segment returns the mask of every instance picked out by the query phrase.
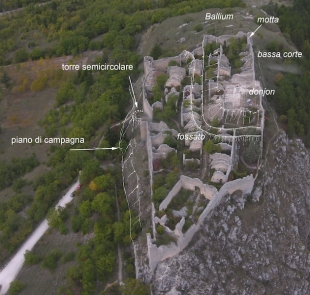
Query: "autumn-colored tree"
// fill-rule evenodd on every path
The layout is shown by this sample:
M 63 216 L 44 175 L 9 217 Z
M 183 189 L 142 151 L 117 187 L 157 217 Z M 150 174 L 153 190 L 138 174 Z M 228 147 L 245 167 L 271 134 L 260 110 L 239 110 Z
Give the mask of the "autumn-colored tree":
M 89 188 L 93 191 L 97 191 L 98 189 L 98 188 L 97 184 L 93 181 L 91 181 L 89 185 Z
M 109 189 L 113 188 L 114 180 L 111 174 L 107 174 L 100 176 L 96 177 L 93 181 L 97 186 L 97 190 L 104 191 L 108 189 Z
M 45 86 L 46 88 L 47 78 L 45 77 L 41 77 L 36 79 L 31 83 L 30 87 L 31 91 L 37 92 L 35 91 L 40 91 L 44 90 Z
M 284 75 L 282 73 L 278 73 L 275 75 L 274 82 L 276 85 L 279 85 L 280 81 L 283 79 Z

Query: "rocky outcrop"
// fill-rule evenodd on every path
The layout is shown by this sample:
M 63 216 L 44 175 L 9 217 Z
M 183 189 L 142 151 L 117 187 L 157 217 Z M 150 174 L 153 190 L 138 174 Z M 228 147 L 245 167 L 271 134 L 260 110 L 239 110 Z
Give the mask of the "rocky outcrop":
M 194 236 L 190 245 L 178 254 L 159 263 L 155 272 L 153 283 L 154 288 L 153 295 L 172 294 L 200 295 L 257 294 L 288 294 L 305 295 L 310 293 L 310 172 L 309 153 L 304 147 L 301 141 L 287 142 L 285 135 L 281 134 L 270 145 L 266 166 L 262 168 L 256 181 L 256 186 L 251 195 L 247 196 L 237 191 L 233 193 L 228 192 L 203 222 L 200 228 Z

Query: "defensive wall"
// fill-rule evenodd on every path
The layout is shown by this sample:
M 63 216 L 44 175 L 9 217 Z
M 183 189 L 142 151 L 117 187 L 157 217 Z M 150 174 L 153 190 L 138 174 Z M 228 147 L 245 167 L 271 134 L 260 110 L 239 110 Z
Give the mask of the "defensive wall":
M 150 56 L 144 56 L 144 78 L 142 87 L 143 95 L 143 109 L 150 119 L 153 119 L 153 107 L 149 103 L 147 97 L 146 91 L 152 91 L 153 86 L 155 85 L 156 77 L 160 72 L 166 72 L 170 61 L 176 61 L 180 65 L 188 59 L 188 58 L 195 59 L 194 54 L 191 52 L 185 50 L 177 56 L 164 58 L 163 59 L 155 60 Z M 197 50 L 199 51 L 199 47 Z
M 152 121 L 153 118 L 153 107 L 151 107 L 147 98 L 147 95 L 146 94 L 144 84 L 143 87 L 143 91 L 142 89 L 143 97 L 143 110 Z
M 204 195 L 207 199 L 211 200 L 213 196 L 217 191 L 216 188 L 207 184 L 203 184 L 201 180 L 197 178 L 192 178 L 182 175 L 181 175 L 179 180 L 176 184 L 168 194 L 167 196 L 162 202 L 159 207 L 159 211 L 164 210 L 166 209 L 174 197 L 178 194 L 182 187 L 183 188 L 189 190 L 195 191 L 196 187 L 200 188 L 200 193 Z
M 149 130 L 148 123 L 147 121 L 143 121 L 144 126 L 145 125 L 144 129 L 146 126 L 146 146 L 148 158 L 148 167 L 150 178 L 150 183 L 151 193 L 151 197 L 153 194 L 152 188 L 153 180 L 153 157 L 152 144 Z
M 247 34 L 241 31 L 240 31 L 235 35 L 222 35 L 218 37 L 217 37 L 213 35 L 205 35 L 203 36 L 203 40 L 202 44 L 203 48 L 205 47 L 207 43 L 212 43 L 214 42 L 219 43 L 224 46 L 225 40 L 228 45 L 229 43 L 229 39 L 234 38 L 241 38 L 245 36 L 247 36 Z
M 197 162 L 200 167 L 201 160 L 200 162 L 200 159 L 196 159 L 192 158 L 190 159 L 186 159 L 186 157 L 184 153 L 183 156 L 183 165 L 186 165 L 186 163 L 193 162 Z
M 172 243 L 168 245 L 163 245 L 159 247 L 153 244 L 150 234 L 147 234 L 148 255 L 149 261 L 149 265 L 151 272 L 154 272 L 159 262 L 176 255 L 181 252 L 184 248 L 188 246 L 194 235 L 198 230 L 203 223 L 206 218 L 210 216 L 213 209 L 219 204 L 222 199 L 227 193 L 231 194 L 236 191 L 241 191 L 245 195 L 249 194 L 252 192 L 254 184 L 254 179 L 252 175 L 251 175 L 241 179 L 234 180 L 223 185 L 218 192 L 213 186 L 213 188 L 216 192 L 211 199 L 207 206 L 202 213 L 199 218 L 197 224 L 193 224 L 186 232 L 185 234 L 180 235 L 178 239 L 176 244 Z M 181 178 L 188 184 L 183 188 L 195 190 L 195 186 L 199 183 L 203 185 L 199 179 L 192 179 L 185 176 L 181 176 L 180 180 L 172 190 L 171 193 L 174 189 L 174 195 L 180 190 L 182 186 L 180 182 Z M 181 226 L 178 227 L 178 233 L 182 230 Z

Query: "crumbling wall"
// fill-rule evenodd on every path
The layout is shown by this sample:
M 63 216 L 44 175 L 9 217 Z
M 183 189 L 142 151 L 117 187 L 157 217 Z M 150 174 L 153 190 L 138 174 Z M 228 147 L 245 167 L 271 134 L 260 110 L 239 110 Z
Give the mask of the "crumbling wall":
M 205 219 L 210 213 L 219 203 L 223 197 L 224 196 L 228 193 L 231 194 L 236 191 L 239 190 L 245 195 L 247 195 L 251 193 L 253 189 L 254 184 L 254 180 L 253 175 L 249 175 L 249 176 L 231 181 L 224 184 L 219 191 L 212 199 L 199 217 L 198 222 L 199 225 L 202 224 Z
M 145 87 L 143 85 L 142 89 L 143 87 L 143 109 L 144 113 L 146 113 L 149 118 L 152 119 L 153 119 L 153 109 L 150 105 L 148 99 L 147 101 L 147 96 L 145 91 Z
M 153 160 L 161 159 L 165 159 L 167 156 L 169 152 L 175 152 L 177 151 L 173 148 L 172 148 L 166 144 L 161 144 L 157 150 L 153 154 Z
M 163 105 L 161 101 L 158 101 L 152 104 L 152 109 L 154 110 L 156 108 L 161 110 L 162 112 L 163 108 Z
M 157 147 L 158 147 L 162 144 L 163 144 L 164 141 L 167 136 L 168 135 L 161 132 L 156 135 L 151 137 L 151 140 L 152 146 Z
M 161 245 L 163 246 L 158 247 L 152 243 L 150 234 L 147 234 L 148 254 L 150 271 L 154 272 L 159 262 L 176 255 L 181 252 L 184 248 L 188 246 L 194 235 L 198 230 L 200 226 L 204 222 L 205 218 L 209 217 L 213 209 L 219 204 L 222 199 L 227 193 L 231 194 L 239 189 L 245 195 L 249 194 L 252 192 L 254 184 L 254 179 L 252 175 L 251 175 L 244 178 L 235 180 L 224 184 L 218 192 L 214 187 L 212 187 L 216 192 L 211 200 L 200 216 L 198 220 L 197 224 L 192 225 L 188 230 L 177 239 L 177 244 L 172 243 L 167 246 Z M 182 186 L 180 182 L 185 181 L 189 184 L 188 187 L 195 188 L 195 184 L 201 182 L 199 179 L 191 179 L 185 176 L 181 176 L 182 180 L 177 183 L 179 190 Z
M 182 175 L 181 174 L 180 179 L 168 194 L 167 196 L 162 202 L 159 207 L 159 211 L 164 210 L 167 208 L 171 201 L 178 193 L 181 189 L 182 187 L 185 189 L 195 191 L 196 186 L 200 189 L 200 193 L 204 195 L 206 198 L 210 200 L 217 191 L 214 187 L 207 184 L 203 184 L 201 180 L 197 178 L 192 178 Z
M 141 140 L 145 140 L 146 142 L 148 129 L 147 122 L 145 121 L 141 121 L 140 126 L 140 130 Z
M 150 178 L 151 195 L 152 197 L 153 191 L 152 193 L 153 175 L 153 157 L 152 144 L 149 130 L 148 123 L 149 122 L 144 121 L 146 126 L 147 133 L 146 134 L 146 146 L 148 157 L 148 167 Z

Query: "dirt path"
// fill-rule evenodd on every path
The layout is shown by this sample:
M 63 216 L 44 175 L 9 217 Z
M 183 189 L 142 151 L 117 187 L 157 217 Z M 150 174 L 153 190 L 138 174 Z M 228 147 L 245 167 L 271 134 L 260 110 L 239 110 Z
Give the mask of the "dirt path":
M 18 8 L 13 10 L 2 12 L 0 13 L 0 17 L 5 15 L 8 14 L 19 11 L 20 11 L 24 8 Z M 40 6 L 50 3 L 50 1 L 48 2 L 36 4 L 39 6 Z
M 33 232 L 23 244 L 7 265 L 0 271 L 0 286 L 3 286 L 0 289 L 0 295 L 6 294 L 9 288 L 10 283 L 15 280 L 16 277 L 20 271 L 25 261 L 24 254 L 27 250 L 31 250 L 40 239 L 49 227 L 46 218 Z M 66 204 L 72 201 L 71 193 L 76 190 L 76 189 L 79 184 L 79 180 L 72 185 L 68 191 L 59 201 L 55 207 L 56 209 L 58 206 L 65 207 Z
M 258 166 L 257 165 L 253 165 L 253 166 L 247 164 L 243 158 L 243 156 L 240 157 L 240 158 L 242 162 L 247 168 L 256 170 L 257 168 L 258 170 Z
M 123 265 L 122 260 L 121 249 L 119 243 L 118 245 L 118 280 L 119 284 L 122 284 L 122 278 L 123 280 L 122 271 L 122 267 Z M 116 202 L 117 214 L 118 222 L 120 222 L 120 213 L 118 201 L 117 195 L 117 191 L 116 184 L 115 185 L 115 194 Z

